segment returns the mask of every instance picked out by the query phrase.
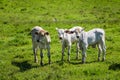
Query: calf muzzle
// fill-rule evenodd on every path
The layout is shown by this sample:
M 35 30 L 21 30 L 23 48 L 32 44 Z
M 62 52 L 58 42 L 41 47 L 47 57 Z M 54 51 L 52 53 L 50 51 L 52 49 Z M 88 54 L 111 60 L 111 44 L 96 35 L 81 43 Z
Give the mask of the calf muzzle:
M 37 42 L 40 42 L 38 39 Z
M 60 40 L 62 40 L 62 37 L 59 37 Z
M 75 36 L 78 38 L 79 38 L 79 36 Z

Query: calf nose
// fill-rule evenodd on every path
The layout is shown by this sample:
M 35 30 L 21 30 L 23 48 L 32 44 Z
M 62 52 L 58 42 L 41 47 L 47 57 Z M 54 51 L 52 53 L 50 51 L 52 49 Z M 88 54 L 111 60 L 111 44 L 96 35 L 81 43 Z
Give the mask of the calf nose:
M 79 38 L 79 36 L 75 36 L 78 38 Z
M 39 42 L 39 40 L 36 41 Z
M 60 41 L 62 38 L 63 37 L 59 37 Z

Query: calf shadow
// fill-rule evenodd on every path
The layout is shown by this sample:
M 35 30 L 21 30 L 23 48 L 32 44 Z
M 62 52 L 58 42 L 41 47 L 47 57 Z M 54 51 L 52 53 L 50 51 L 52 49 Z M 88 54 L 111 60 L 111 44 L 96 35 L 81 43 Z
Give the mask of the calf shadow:
M 70 59 L 72 60 L 68 63 L 75 65 L 77 65 L 82 64 L 81 59 Z
M 120 63 L 114 63 L 109 66 L 109 70 L 115 70 L 113 71 L 120 70 Z
M 95 60 L 97 61 L 86 62 L 84 63 L 89 64 L 98 62 L 102 62 L 104 61 L 99 61 Z
M 76 60 L 78 61 L 70 61 L 69 63 L 74 65 L 85 64 L 89 64 L 98 62 L 100 61 L 95 61 L 87 62 L 87 61 L 84 63 L 83 64 L 81 60 Z
M 61 66 L 65 64 L 66 63 L 75 65 L 82 64 L 80 61 L 71 60 L 70 62 L 66 60 L 60 61 L 62 60 L 58 60 L 58 61 L 53 62 L 56 63 Z
M 35 68 L 39 66 L 33 66 L 29 63 L 27 62 L 29 61 L 16 62 L 18 61 L 12 61 L 11 64 L 20 68 L 20 72 L 23 72 L 32 68 Z
M 77 65 L 82 64 L 82 62 L 69 62 L 70 64 Z
M 60 66 L 62 66 L 64 63 L 64 61 L 59 60 L 52 63 L 56 63 Z

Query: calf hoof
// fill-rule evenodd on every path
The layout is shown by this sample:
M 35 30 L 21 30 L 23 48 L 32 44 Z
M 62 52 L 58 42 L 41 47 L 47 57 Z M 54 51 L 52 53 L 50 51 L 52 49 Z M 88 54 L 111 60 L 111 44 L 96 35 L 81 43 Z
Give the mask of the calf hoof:
M 99 57 L 98 60 L 99 61 L 100 61 Z
M 69 59 L 68 62 L 69 63 L 70 63 Z
M 105 61 L 104 57 L 102 60 L 103 61 Z
M 51 61 L 49 61 L 49 66 L 51 63 Z
M 77 60 L 80 58 L 76 57 L 76 61 Z
M 34 63 L 38 63 L 38 60 L 34 60 Z
M 62 63 L 64 61 L 62 57 L 61 59 Z
M 40 65 L 43 66 L 43 63 L 41 61 Z
M 82 61 L 82 64 L 85 64 L 85 61 Z
M 66 60 L 69 62 L 70 62 L 70 59 Z

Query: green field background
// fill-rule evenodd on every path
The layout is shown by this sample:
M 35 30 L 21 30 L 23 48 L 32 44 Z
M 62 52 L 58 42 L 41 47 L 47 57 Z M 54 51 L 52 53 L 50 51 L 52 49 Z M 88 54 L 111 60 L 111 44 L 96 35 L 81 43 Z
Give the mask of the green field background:
M 120 0 L 0 0 L 0 80 L 119 80 L 120 78 Z M 87 51 L 87 55 L 86 62 L 85 64 L 81 64 L 81 51 L 79 51 L 79 60 L 75 59 L 76 52 L 76 48 L 74 43 L 72 46 L 71 53 L 70 55 L 71 59 L 70 64 L 67 60 L 67 49 L 65 52 L 64 63 L 61 62 L 61 44 L 56 30 L 55 29 L 56 27 L 61 28 L 68 28 L 68 29 L 73 27 L 75 26 L 82 26 L 87 31 L 94 28 L 102 28 L 105 30 L 106 34 L 106 44 L 107 48 L 106 53 L 106 59 L 104 62 L 100 61 L 100 62 L 97 61 L 97 57 L 98 49 L 89 47 Z M 52 62 L 50 65 L 48 64 L 47 51 L 44 51 L 44 66 L 40 66 L 40 57 L 39 50 L 37 55 L 39 60 L 39 63 L 34 63 L 34 60 L 32 48 L 32 44 L 30 32 L 31 30 L 34 26 L 40 26 L 49 32 L 51 36 L 51 58 Z

